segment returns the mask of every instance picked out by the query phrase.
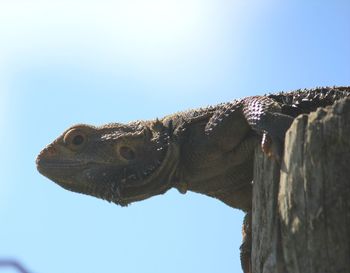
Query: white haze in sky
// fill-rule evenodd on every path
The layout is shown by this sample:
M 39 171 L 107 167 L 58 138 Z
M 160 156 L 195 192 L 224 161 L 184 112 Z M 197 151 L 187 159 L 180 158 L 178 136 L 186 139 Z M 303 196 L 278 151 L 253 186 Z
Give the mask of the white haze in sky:
M 169 65 L 175 70 L 181 70 L 184 63 L 196 66 L 208 59 L 213 58 L 213 52 L 217 56 L 229 48 L 233 52 L 240 53 L 239 48 L 245 45 L 241 33 L 245 22 L 257 20 L 259 14 L 271 4 L 272 0 L 264 1 L 264 5 L 259 1 L 249 1 L 245 4 L 240 1 L 223 1 L 219 6 L 212 1 L 188 0 L 146 0 L 102 1 L 37 1 L 0 1 L 0 32 L 3 42 L 0 43 L 0 58 L 8 71 L 15 70 L 20 66 L 33 60 L 42 63 L 41 59 L 56 59 L 57 62 L 68 57 L 80 59 L 79 63 L 89 66 L 100 67 L 102 71 L 108 66 L 115 67 L 116 63 L 123 67 L 142 72 L 146 78 L 162 75 L 166 77 L 171 73 L 162 70 L 162 66 Z M 234 6 L 235 14 L 222 12 L 221 5 Z M 227 24 L 228 20 L 230 28 L 238 40 L 232 42 L 232 37 L 227 37 Z

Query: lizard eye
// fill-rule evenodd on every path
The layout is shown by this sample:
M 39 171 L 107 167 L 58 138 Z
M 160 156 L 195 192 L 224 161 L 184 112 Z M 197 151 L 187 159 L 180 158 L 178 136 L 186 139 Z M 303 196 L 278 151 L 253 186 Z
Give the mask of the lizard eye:
M 64 142 L 70 149 L 75 150 L 82 148 L 86 142 L 87 138 L 86 136 L 81 130 L 77 129 L 70 129 L 65 135 L 63 140 Z
M 125 159 L 129 161 L 135 159 L 135 152 L 130 148 L 126 146 L 121 146 L 119 149 L 119 154 Z

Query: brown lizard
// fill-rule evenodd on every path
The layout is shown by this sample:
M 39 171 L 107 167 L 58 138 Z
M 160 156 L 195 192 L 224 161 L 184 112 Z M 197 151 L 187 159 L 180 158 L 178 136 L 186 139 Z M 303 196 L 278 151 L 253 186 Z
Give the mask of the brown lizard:
M 52 143 L 42 150 L 37 159 L 38 171 L 67 190 L 94 196 L 124 206 L 131 203 L 164 193 L 173 187 L 184 193 L 188 190 L 219 199 L 231 207 L 240 209 L 246 212 L 243 228 L 243 242 L 241 248 L 241 262 L 245 273 L 251 272 L 250 261 L 251 239 L 251 217 L 253 166 L 253 152 L 260 140 L 264 150 L 278 159 L 281 154 L 285 133 L 296 116 L 302 113 L 309 113 L 317 108 L 332 104 L 336 100 L 350 96 L 350 87 L 328 87 L 251 97 L 205 108 L 176 113 L 157 120 L 131 122 L 127 124 L 113 123 L 98 127 L 87 125 L 76 125 L 68 129 Z

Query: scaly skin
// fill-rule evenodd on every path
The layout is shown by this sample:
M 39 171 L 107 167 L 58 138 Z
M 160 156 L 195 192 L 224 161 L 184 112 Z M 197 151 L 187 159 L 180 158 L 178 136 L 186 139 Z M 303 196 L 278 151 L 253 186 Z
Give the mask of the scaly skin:
M 310 90 L 300 90 L 292 92 L 250 97 L 206 108 L 181 112 L 167 116 L 160 120 L 131 122 L 127 124 L 110 124 L 99 127 L 84 125 L 75 125 L 67 130 L 40 153 L 37 159 L 37 169 L 44 175 L 64 188 L 72 191 L 90 195 L 121 205 L 125 205 L 164 193 L 173 187 L 184 193 L 188 190 L 204 194 L 218 199 L 230 206 L 247 212 L 243 229 L 243 243 L 241 247 L 241 261 L 244 272 L 250 272 L 251 226 L 251 210 L 254 149 L 258 146 L 259 141 L 263 139 L 263 147 L 266 152 L 279 158 L 286 130 L 297 115 L 314 111 L 318 107 L 332 104 L 336 100 L 350 96 L 350 87 L 335 87 L 333 88 L 318 88 Z

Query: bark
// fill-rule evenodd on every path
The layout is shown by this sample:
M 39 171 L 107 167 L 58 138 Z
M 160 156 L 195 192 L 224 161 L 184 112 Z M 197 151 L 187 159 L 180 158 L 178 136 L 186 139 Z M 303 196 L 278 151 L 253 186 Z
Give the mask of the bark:
M 260 150 L 256 152 L 255 161 L 253 194 L 252 235 L 252 273 L 270 273 L 274 272 L 293 273 L 320 273 L 325 272 L 350 273 L 350 100 L 340 100 L 330 107 L 319 109 L 315 112 L 308 115 L 299 116 L 293 123 L 286 135 L 284 157 L 280 165 L 274 161 L 267 158 Z

